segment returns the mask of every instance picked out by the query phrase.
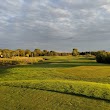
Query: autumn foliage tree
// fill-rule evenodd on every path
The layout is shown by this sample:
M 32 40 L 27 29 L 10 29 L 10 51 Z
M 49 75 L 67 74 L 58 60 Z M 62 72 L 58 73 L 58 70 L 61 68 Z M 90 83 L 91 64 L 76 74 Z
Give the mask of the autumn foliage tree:
M 65 52 L 61 53 L 63 52 L 58 52 L 51 50 L 52 51 L 44 50 L 43 51 L 39 49 L 34 49 L 36 50 L 32 51 L 28 49 L 25 50 L 21 49 L 12 50 L 8 49 L 0 49 L 0 57 L 3 58 L 17 57 L 31 57 L 44 56 L 64 56 L 73 55 L 70 53 Z
M 78 49 L 74 48 L 72 52 L 72 55 L 75 56 L 79 55 Z

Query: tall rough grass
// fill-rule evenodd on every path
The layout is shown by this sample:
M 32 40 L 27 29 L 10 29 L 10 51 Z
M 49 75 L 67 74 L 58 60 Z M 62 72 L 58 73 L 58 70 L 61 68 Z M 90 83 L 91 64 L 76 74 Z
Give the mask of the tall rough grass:
M 10 81 L 0 82 L 1 87 L 2 86 L 17 87 L 26 88 L 35 89 L 42 90 L 51 91 L 64 93 L 69 94 L 75 94 L 82 95 L 90 97 L 98 98 L 106 100 L 110 100 L 110 85 L 108 84 L 97 83 L 93 82 L 77 81 L 72 81 L 56 80 L 32 80 L 26 81 L 28 80 L 24 80 L 20 81 Z
M 43 58 L 39 57 L 33 57 L 35 58 L 30 57 L 32 58 L 28 57 L 15 57 L 11 58 L 0 58 L 0 66 L 5 66 L 12 65 L 25 64 L 32 64 L 42 60 L 43 62 Z

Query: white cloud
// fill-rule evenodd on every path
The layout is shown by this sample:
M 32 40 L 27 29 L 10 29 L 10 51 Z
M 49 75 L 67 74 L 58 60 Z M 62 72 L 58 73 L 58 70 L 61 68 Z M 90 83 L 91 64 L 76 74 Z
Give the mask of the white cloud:
M 94 41 L 97 42 L 97 49 L 101 47 L 100 46 L 98 47 L 99 42 L 106 41 L 110 41 L 110 37 L 109 39 L 110 34 L 109 29 L 110 31 L 110 1 L 100 0 L 47 0 L 0 0 L 1 4 L 0 5 L 0 43 L 2 42 L 6 42 L 6 38 L 11 39 L 8 46 L 9 47 L 15 46 L 16 43 L 13 44 L 12 42 L 17 42 L 17 44 L 21 43 L 20 44 L 25 47 L 29 44 L 27 43 L 30 43 L 28 47 L 33 48 L 30 44 L 34 44 L 37 46 L 36 42 L 41 45 L 39 46 L 42 48 L 47 48 L 42 45 L 47 43 L 50 44 L 46 47 L 49 48 L 58 48 L 55 46 L 60 46 L 61 50 L 65 48 L 66 43 L 68 46 L 67 48 L 75 47 L 79 46 L 81 50 L 85 48 L 81 48 L 84 46 L 91 49 L 91 47 L 87 45 L 89 44 L 90 42 L 95 50 L 95 47 L 96 43 L 94 45 Z M 26 43 L 26 45 L 24 46 L 21 42 L 21 41 Z M 4 44 L 2 47 L 6 47 Z M 107 45 L 106 42 L 105 45 Z M 19 47 L 19 45 L 18 46 L 15 47 Z M 12 43 L 13 45 L 10 44 Z
M 110 5 L 102 5 L 104 6 L 100 6 L 110 13 Z

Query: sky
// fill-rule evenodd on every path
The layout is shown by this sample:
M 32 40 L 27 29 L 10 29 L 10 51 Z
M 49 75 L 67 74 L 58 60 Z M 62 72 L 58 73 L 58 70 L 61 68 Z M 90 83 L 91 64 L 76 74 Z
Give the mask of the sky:
M 0 48 L 4 48 L 15 49 L 20 48 L 25 49 L 29 49 L 33 50 L 36 48 L 51 50 L 60 51 L 68 51 L 66 52 L 72 51 L 73 48 L 77 48 L 81 51 L 85 51 L 106 50 L 110 50 L 110 0 L 0 0 Z

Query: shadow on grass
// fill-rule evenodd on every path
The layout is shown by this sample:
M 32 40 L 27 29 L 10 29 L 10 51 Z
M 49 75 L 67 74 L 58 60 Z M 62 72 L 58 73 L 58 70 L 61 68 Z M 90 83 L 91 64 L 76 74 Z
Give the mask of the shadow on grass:
M 78 67 L 78 66 L 110 66 L 109 64 L 101 64 L 96 62 L 41 62 L 41 63 L 30 64 L 30 65 L 18 65 L 17 67 L 21 67 L 21 68 L 28 68 L 28 67 L 32 67 L 32 68 L 71 68 L 71 67 Z M 16 67 L 16 66 L 15 66 Z
M 17 65 L 11 66 L 13 65 L 7 66 L 0 66 L 0 77 L 2 77 L 10 72 L 9 71 L 8 69 L 13 68 L 17 68 L 15 67 L 20 68 L 34 68 L 32 69 L 37 68 L 69 68 L 73 67 L 88 66 L 110 66 L 110 64 L 102 64 L 95 62 L 76 62 L 62 61 L 63 62 L 59 61 L 61 62 L 55 61 L 57 62 L 40 62 L 33 64 L 21 65 Z
M 102 99 L 97 97 L 88 96 L 81 94 L 69 93 L 57 91 L 49 90 L 45 90 L 39 89 L 42 91 L 46 91 L 59 93 L 64 94 L 70 95 L 74 96 L 72 95 L 84 98 L 91 99 L 99 101 L 104 101 L 108 103 L 110 103 L 110 100 L 106 99 Z
M 39 89 L 26 87 L 20 86 L 21 87 L 15 86 L 2 85 L 4 86 L 17 88 L 21 88 L 32 89 L 43 91 L 45 91 L 57 93 L 69 95 L 74 96 L 72 95 L 79 97 L 86 98 L 87 99 L 91 99 L 99 101 L 104 101 L 108 103 L 110 103 L 110 100 L 106 99 L 98 98 L 99 97 L 88 96 L 81 94 L 69 93 L 65 91 L 66 92 L 63 92 L 52 90 Z
M 5 75 L 9 72 L 8 69 L 10 67 L 6 67 L 0 66 L 0 78 L 4 77 L 4 75 Z
M 87 57 L 89 58 L 86 57 L 84 58 L 77 58 L 80 60 L 95 60 L 95 58 L 93 58 Z

